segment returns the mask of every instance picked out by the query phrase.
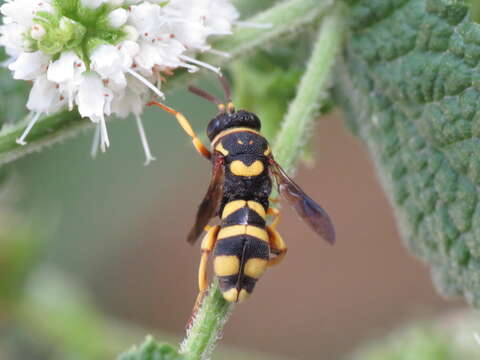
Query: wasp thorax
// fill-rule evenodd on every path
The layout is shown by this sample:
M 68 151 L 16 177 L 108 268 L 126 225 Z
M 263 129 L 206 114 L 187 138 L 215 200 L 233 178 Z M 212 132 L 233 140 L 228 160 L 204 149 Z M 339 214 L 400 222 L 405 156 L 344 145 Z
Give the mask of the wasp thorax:
M 256 130 L 260 130 L 261 126 L 260 120 L 254 113 L 248 112 L 244 110 L 240 110 L 232 113 L 222 113 L 217 116 L 209 122 L 207 129 L 207 135 L 211 141 L 221 132 L 227 129 L 238 127 L 243 127 L 250 128 Z

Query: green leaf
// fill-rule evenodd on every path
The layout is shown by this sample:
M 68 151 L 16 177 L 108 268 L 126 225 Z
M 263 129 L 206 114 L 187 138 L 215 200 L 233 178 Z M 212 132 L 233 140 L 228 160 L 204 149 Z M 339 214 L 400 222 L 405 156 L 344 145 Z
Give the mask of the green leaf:
M 144 342 L 138 347 L 135 346 L 130 350 L 125 353 L 120 355 L 116 360 L 182 360 L 185 358 L 178 353 L 176 349 L 170 345 L 166 344 L 159 344 L 149 335 Z
M 351 127 L 367 144 L 375 163 L 383 185 L 395 209 L 401 233 L 411 251 L 430 264 L 436 285 L 446 294 L 463 296 L 476 307 L 480 306 L 480 120 L 478 111 L 480 102 L 480 76 L 477 65 L 480 59 L 480 25 L 470 20 L 468 7 L 463 1 L 441 0 L 351 0 L 350 35 L 337 73 L 339 78 L 335 93 L 344 109 Z

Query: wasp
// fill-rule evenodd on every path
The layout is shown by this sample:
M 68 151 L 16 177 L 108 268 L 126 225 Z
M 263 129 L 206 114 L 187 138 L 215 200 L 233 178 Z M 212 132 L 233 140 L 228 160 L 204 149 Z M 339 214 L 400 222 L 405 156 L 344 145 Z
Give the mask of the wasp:
M 212 163 L 212 176 L 207 192 L 198 209 L 195 222 L 187 238 L 188 242 L 193 244 L 205 230 L 206 232 L 201 243 L 201 257 L 198 276 L 199 292 L 196 304 L 196 309 L 207 289 L 207 265 L 209 257 L 213 253 L 213 266 L 222 294 L 226 301 L 233 303 L 242 302 L 251 294 L 258 280 L 267 268 L 280 263 L 286 254 L 287 246 L 276 228 L 280 218 L 279 210 L 270 206 L 269 196 L 272 190 L 272 177 L 276 180 L 279 194 L 289 202 L 304 221 L 319 235 L 328 242 L 333 244 L 335 240 L 335 233 L 333 225 L 327 213 L 314 201 L 291 179 L 274 159 L 269 143 L 260 132 L 261 122 L 254 113 L 243 110 L 236 110 L 232 102 L 230 88 L 224 77 L 219 77 L 227 100 L 226 104 L 213 95 L 190 85 L 189 90 L 195 94 L 217 105 L 219 112 L 208 124 L 206 131 L 211 144 L 210 150 L 204 146 L 183 114 L 165 105 L 155 102 L 151 103 L 174 115 L 180 125 L 191 138 L 195 149 Z M 221 224 L 212 226 L 207 225 L 215 216 L 219 216 Z M 267 215 L 273 216 L 272 222 L 267 226 Z

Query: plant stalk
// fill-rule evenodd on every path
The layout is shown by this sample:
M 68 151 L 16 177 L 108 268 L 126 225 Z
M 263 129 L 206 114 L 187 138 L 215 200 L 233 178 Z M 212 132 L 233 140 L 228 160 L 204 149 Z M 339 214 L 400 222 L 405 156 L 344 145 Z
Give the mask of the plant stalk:
M 332 70 L 343 39 L 344 29 L 344 9 L 340 5 L 335 7 L 329 15 L 324 17 L 320 29 L 313 51 L 306 70 L 297 89 L 297 95 L 290 105 L 279 132 L 274 142 L 273 151 L 276 160 L 290 175 L 295 171 L 297 162 L 305 146 L 313 134 L 313 126 L 321 108 L 326 105 L 329 98 L 329 89 L 332 84 Z

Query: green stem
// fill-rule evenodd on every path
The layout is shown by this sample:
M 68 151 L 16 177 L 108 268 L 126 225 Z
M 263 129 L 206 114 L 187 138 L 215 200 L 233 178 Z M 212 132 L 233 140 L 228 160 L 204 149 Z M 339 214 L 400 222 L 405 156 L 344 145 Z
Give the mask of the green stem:
M 45 146 L 59 142 L 75 135 L 80 131 L 87 129 L 92 126 L 91 122 L 81 118 L 77 111 L 72 112 L 64 111 L 44 118 L 37 123 L 32 129 L 28 137 L 28 145 L 22 146 L 17 144 L 16 139 L 20 137 L 29 121 L 26 119 L 13 125 L 5 126 L 0 132 L 0 165 L 14 161 L 30 153 L 41 150 Z
M 223 296 L 218 286 L 218 282 L 214 280 L 200 308 L 197 312 L 190 328 L 187 332 L 187 337 L 181 345 L 180 353 L 184 354 L 187 360 L 195 360 L 208 359 L 213 351 L 216 341 L 220 336 L 224 325 L 233 309 L 233 305 L 224 300 Z
M 333 65 L 342 41 L 343 31 L 343 13 L 341 8 L 338 6 L 333 8 L 331 13 L 325 16 L 306 71 L 302 78 L 296 97 L 291 104 L 280 132 L 277 137 L 274 148 L 277 160 L 290 172 L 294 170 L 295 165 L 301 154 L 302 148 L 311 131 L 319 108 L 326 103 Z M 232 309 L 232 305 L 224 300 L 218 286 L 218 282 L 214 281 L 196 316 L 185 340 L 182 345 L 181 350 L 188 360 L 197 360 L 209 358 L 216 341 L 219 337 Z
M 322 14 L 327 10 L 333 0 L 327 0 L 318 5 L 318 0 L 289 0 L 249 19 L 248 22 L 272 25 L 268 28 L 242 28 L 227 39 L 218 43 L 215 47 L 231 54 L 229 59 L 221 57 L 205 56 L 201 59 L 220 65 L 230 61 L 235 60 L 262 45 L 269 43 L 273 40 L 315 21 Z M 77 112 L 64 112 L 42 118 L 34 127 L 27 139 L 27 145 L 21 146 L 16 143 L 16 139 L 21 135 L 28 124 L 26 120 L 17 123 L 13 126 L 0 130 L 0 166 L 13 161 L 32 152 L 38 151 L 47 145 L 51 145 L 91 127 L 91 122 L 86 119 L 81 119 Z M 167 91 L 173 87 L 186 82 L 186 76 L 180 73 L 169 81 Z
M 290 0 L 279 4 L 269 9 L 254 16 L 246 22 L 265 26 L 265 28 L 244 28 L 237 32 L 232 36 L 221 41 L 215 47 L 224 51 L 228 51 L 232 58 L 236 58 L 254 50 L 259 47 L 266 44 L 271 45 L 273 40 L 279 39 L 283 36 L 287 36 L 291 37 L 298 34 L 299 30 L 309 24 L 316 22 L 322 15 L 326 13 L 333 4 L 333 0 Z
M 304 147 L 311 137 L 314 122 L 322 106 L 326 105 L 329 95 L 328 91 L 331 84 L 331 79 L 332 68 L 341 45 L 344 27 L 343 17 L 343 8 L 337 6 L 329 15 L 324 17 L 311 58 L 297 90 L 297 95 L 290 105 L 275 142 L 273 149 L 276 161 L 290 174 L 295 171 L 297 161 Z

